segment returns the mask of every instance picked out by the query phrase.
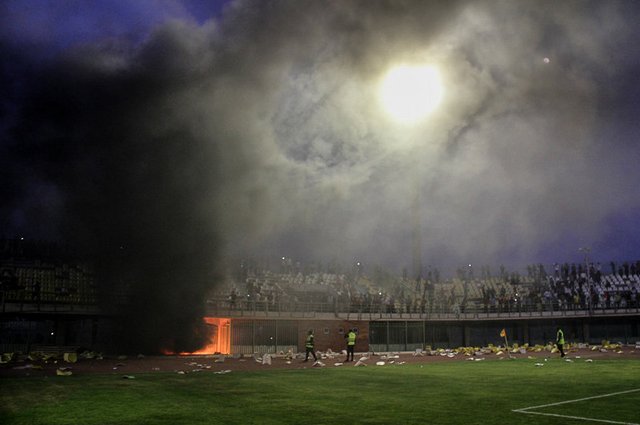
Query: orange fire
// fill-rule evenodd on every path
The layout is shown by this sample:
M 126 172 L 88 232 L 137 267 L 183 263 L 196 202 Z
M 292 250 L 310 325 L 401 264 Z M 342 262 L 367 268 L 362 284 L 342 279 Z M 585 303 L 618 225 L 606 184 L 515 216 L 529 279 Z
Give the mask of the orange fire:
M 230 354 L 231 326 L 231 319 L 225 318 L 204 317 L 203 320 L 209 327 L 210 331 L 209 338 L 209 343 L 204 347 L 194 352 L 181 352 L 177 355 L 208 355 L 217 353 L 224 354 Z M 171 355 L 175 355 L 175 353 L 165 350 L 162 354 Z

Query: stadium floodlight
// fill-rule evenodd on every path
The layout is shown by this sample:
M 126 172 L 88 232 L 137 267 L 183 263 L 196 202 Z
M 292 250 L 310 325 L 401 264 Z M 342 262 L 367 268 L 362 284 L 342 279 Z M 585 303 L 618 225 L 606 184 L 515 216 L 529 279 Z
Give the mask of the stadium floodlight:
M 386 112 L 396 121 L 403 124 L 413 125 L 418 123 L 435 110 L 442 100 L 444 93 L 444 88 L 437 68 L 430 65 L 403 65 L 396 65 L 388 71 L 383 78 L 380 86 L 379 99 Z

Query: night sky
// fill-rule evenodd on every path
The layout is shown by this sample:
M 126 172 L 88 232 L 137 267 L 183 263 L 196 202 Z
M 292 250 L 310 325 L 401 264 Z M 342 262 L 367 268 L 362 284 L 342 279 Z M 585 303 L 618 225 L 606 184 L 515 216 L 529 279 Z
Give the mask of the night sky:
M 291 257 L 298 261 L 379 264 L 399 271 L 412 263 L 413 201 L 419 190 L 423 264 L 447 269 L 472 264 L 522 266 L 527 264 L 582 261 L 581 246 L 590 248 L 593 261 L 640 260 L 640 26 L 640 3 L 633 1 L 288 1 L 86 1 L 4 0 L 0 5 L 1 100 L 0 107 L 0 235 L 66 241 L 97 257 L 111 280 L 146 281 L 136 289 L 143 295 L 161 287 L 189 301 L 202 295 L 228 258 L 252 256 Z M 439 69 L 444 87 L 442 103 L 426 118 L 413 126 L 395 122 L 386 114 L 378 98 L 380 78 L 393 66 L 404 63 L 427 63 Z M 169 310 L 177 306 L 160 299 L 156 304 Z

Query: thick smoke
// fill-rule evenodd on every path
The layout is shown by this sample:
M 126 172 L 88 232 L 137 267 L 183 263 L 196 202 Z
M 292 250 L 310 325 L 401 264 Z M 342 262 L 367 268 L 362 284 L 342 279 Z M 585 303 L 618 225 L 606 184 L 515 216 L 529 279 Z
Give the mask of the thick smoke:
M 634 16 L 639 10 L 628 2 L 555 2 L 297 1 L 240 1 L 231 3 L 221 18 L 201 24 L 182 19 L 165 22 L 140 42 L 114 38 L 74 47 L 38 63 L 15 50 L 2 70 L 12 100 L 5 105 L 2 152 L 3 203 L 0 223 L 8 232 L 69 240 L 95 259 L 110 306 L 116 305 L 118 291 L 132 291 L 132 303 L 124 309 L 125 348 L 191 350 L 198 346 L 198 325 L 207 291 L 221 278 L 225 258 L 253 255 L 292 256 L 300 260 L 377 263 L 397 269 L 411 264 L 412 201 L 419 192 L 424 265 L 455 266 L 470 262 L 490 264 L 572 260 L 581 245 L 606 247 L 611 257 L 637 256 L 623 247 L 604 246 L 608 220 L 637 207 L 637 132 L 637 102 L 618 96 L 630 75 L 639 75 Z M 376 87 L 389 65 L 425 61 L 439 65 L 446 85 L 444 103 L 424 122 L 411 128 L 391 122 L 378 103 Z

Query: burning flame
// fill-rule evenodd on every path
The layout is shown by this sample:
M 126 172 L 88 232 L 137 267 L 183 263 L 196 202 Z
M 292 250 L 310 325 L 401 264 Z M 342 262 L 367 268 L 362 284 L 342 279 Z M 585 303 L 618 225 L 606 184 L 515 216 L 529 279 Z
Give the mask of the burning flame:
M 209 342 L 205 347 L 193 352 L 185 352 L 175 353 L 168 350 L 163 350 L 163 354 L 168 355 L 208 355 L 217 353 L 224 354 L 230 354 L 231 326 L 231 319 L 225 318 L 204 317 L 203 320 L 210 328 Z

